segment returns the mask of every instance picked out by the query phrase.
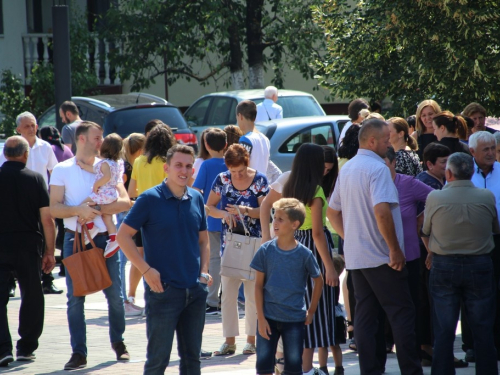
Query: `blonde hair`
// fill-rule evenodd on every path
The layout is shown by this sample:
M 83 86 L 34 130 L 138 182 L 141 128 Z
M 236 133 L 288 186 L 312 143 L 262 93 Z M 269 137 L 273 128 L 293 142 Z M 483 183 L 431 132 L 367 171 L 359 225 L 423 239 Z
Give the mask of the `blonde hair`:
M 123 140 L 123 148 L 125 159 L 129 164 L 132 157 L 138 151 L 143 149 L 146 141 L 146 136 L 141 133 L 132 133 Z
M 425 129 L 425 127 L 421 119 L 421 114 L 424 108 L 430 106 L 434 110 L 435 114 L 441 112 L 441 108 L 436 101 L 432 100 L 424 100 L 418 105 L 416 113 L 416 123 L 415 127 L 418 135 L 421 135 Z
M 376 112 L 371 112 L 367 109 L 363 109 L 359 112 L 359 116 L 363 118 L 363 121 L 374 118 L 384 121 L 385 121 L 385 118 L 383 116 Z
M 280 210 L 284 211 L 285 215 L 292 221 L 299 221 L 300 224 L 299 227 L 304 223 L 306 215 L 305 205 L 298 200 L 299 199 L 293 198 L 281 198 L 272 205 L 275 210 Z

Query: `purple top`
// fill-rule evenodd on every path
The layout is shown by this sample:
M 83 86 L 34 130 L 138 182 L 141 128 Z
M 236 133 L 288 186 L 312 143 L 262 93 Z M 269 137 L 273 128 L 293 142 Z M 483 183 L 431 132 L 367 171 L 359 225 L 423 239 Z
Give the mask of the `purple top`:
M 419 240 L 417 230 L 417 208 L 419 203 L 425 203 L 427 197 L 430 192 L 434 190 L 429 186 L 409 175 L 397 174 L 396 175 L 394 182 L 398 191 L 401 214 L 403 225 L 405 253 L 406 261 L 411 261 L 420 257 L 420 253 Z
M 52 148 L 58 162 L 61 162 L 71 158 L 74 156 L 71 150 L 68 146 L 64 145 L 63 144 L 64 150 L 63 152 L 59 146 L 53 145 L 51 145 Z

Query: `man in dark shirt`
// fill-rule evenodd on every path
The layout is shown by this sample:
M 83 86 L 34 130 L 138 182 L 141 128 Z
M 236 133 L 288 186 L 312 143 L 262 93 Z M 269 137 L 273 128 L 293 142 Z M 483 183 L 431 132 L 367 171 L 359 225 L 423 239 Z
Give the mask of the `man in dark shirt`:
M 47 273 L 51 272 L 55 264 L 55 226 L 49 210 L 49 195 L 42 175 L 25 168 L 29 152 L 29 144 L 23 137 L 15 136 L 7 139 L 3 152 L 7 160 L 0 169 L 0 208 L 0 278 L 0 366 L 6 366 L 13 361 L 12 350 L 12 340 L 9 332 L 6 306 L 9 300 L 9 288 L 8 281 L 12 271 L 16 271 L 22 294 L 22 300 L 19 315 L 19 332 L 20 338 L 17 344 L 17 361 L 31 361 L 35 359 L 34 351 L 38 348 L 38 340 L 43 330 L 44 312 L 44 298 L 41 284 L 40 269 Z M 41 259 L 43 238 L 45 237 L 45 252 Z

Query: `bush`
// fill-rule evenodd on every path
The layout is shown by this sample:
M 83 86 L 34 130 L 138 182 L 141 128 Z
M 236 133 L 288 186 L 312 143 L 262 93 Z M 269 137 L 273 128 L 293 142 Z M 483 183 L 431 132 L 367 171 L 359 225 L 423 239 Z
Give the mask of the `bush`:
M 3 120 L 0 124 L 0 133 L 5 134 L 6 138 L 15 134 L 16 125 L 15 121 L 18 114 L 31 109 L 31 102 L 29 98 L 24 95 L 24 86 L 20 77 L 18 77 L 9 70 L 3 70 L 1 74 L 0 87 L 0 112 L 2 112 L 4 116 Z

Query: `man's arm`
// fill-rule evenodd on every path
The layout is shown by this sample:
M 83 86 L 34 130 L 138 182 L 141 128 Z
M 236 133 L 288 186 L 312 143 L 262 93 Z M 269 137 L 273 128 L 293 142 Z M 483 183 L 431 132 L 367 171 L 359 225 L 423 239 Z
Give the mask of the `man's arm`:
M 396 234 L 394 222 L 389 203 L 383 202 L 374 206 L 374 212 L 378 228 L 389 248 L 389 253 L 390 261 L 389 266 L 397 271 L 401 271 L 405 264 L 405 257 L 400 247 Z
M 129 197 L 123 183 L 119 183 L 116 187 L 119 194 L 118 200 L 112 203 L 101 206 L 101 212 L 104 214 L 110 214 L 110 215 L 126 211 L 130 209 L 131 205 Z
M 55 252 L 55 224 L 50 212 L 50 207 L 43 207 L 39 209 L 41 222 L 44 234 L 45 242 L 45 251 L 42 260 L 42 269 L 44 273 L 49 274 L 53 269 L 56 263 L 54 254 Z
M 344 231 L 343 222 L 342 211 L 338 211 L 331 208 L 331 207 L 327 207 L 327 217 L 330 223 L 337 234 L 343 239 L 344 239 Z
M 77 216 L 79 217 L 79 222 L 84 223 L 87 221 L 92 221 L 97 215 L 101 215 L 101 213 L 90 206 L 86 203 L 76 206 L 69 206 L 64 204 L 65 187 L 61 186 L 51 185 L 50 192 L 50 214 L 55 218 L 67 218 Z

